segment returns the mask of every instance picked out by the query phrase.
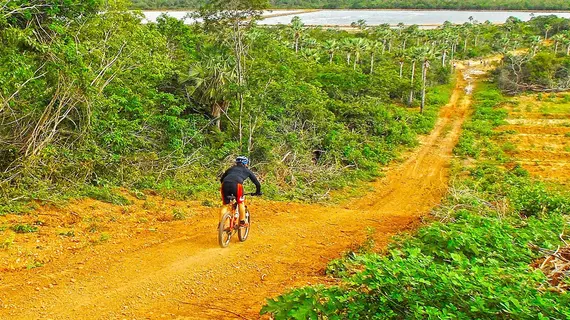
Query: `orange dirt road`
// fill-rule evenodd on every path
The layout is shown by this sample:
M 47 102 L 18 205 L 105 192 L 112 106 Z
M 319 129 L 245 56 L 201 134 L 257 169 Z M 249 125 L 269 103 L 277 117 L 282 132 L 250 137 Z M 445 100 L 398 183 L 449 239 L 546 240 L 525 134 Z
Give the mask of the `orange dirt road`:
M 441 109 L 440 117 L 432 133 L 422 138 L 420 147 L 405 155 L 405 161 L 391 165 L 385 177 L 372 184 L 374 191 L 360 199 L 329 206 L 265 201 L 261 199 L 251 199 L 252 221 L 250 238 L 242 244 L 234 238 L 228 249 L 218 248 L 216 233 L 218 208 L 205 208 L 194 203 L 170 201 L 171 206 L 182 205 L 195 207 L 193 219 L 163 224 L 158 233 L 132 228 L 123 231 L 125 236 L 77 249 L 67 244 L 53 250 L 53 259 L 38 268 L 0 269 L 0 319 L 256 319 L 267 297 L 274 297 L 292 288 L 310 284 L 335 282 L 322 274 L 329 261 L 365 241 L 368 227 L 373 228 L 373 236 L 378 248 L 383 248 L 394 234 L 418 226 L 421 217 L 439 204 L 447 189 L 452 151 L 457 142 L 462 124 L 469 112 L 471 100 L 466 93 L 471 69 L 459 66 L 457 84 L 449 104 Z M 67 215 L 71 220 L 81 209 L 120 210 L 93 200 L 81 200 L 60 209 L 51 209 L 42 213 L 49 217 Z M 134 207 L 140 207 L 143 201 L 135 200 Z

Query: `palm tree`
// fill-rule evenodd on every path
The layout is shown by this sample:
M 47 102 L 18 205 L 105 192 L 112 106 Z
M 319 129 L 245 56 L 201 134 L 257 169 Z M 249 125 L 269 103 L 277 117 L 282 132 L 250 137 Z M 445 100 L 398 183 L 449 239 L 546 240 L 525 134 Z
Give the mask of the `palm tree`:
M 545 30 L 545 35 L 544 39 L 547 40 L 548 40 L 548 36 L 550 29 L 551 31 L 553 27 L 549 24 L 545 24 L 544 26 Z
M 217 55 L 212 55 L 195 63 L 190 66 L 186 90 L 188 99 L 210 108 L 209 114 L 214 117 L 217 129 L 221 129 L 221 114 L 226 112 L 230 104 L 230 95 L 229 84 L 235 82 L 237 77 L 235 65 L 230 59 Z
M 506 53 L 507 51 L 508 45 L 510 42 L 510 38 L 507 36 L 503 35 L 499 40 L 499 43 L 501 47 L 501 51 L 502 53 Z
M 311 59 L 316 60 L 314 61 L 319 62 L 320 58 L 320 51 L 317 49 L 309 47 L 305 48 L 303 48 L 300 52 L 303 57 L 308 60 Z
M 557 54 L 558 52 L 559 44 L 563 41 L 564 37 L 564 35 L 560 33 L 559 33 L 555 35 L 550 38 L 555 42 L 555 46 L 554 53 Z
M 539 36 L 533 36 L 531 39 L 531 43 L 533 55 L 534 57 L 536 54 L 537 49 L 538 49 L 542 42 L 542 38 Z
M 414 49 L 410 50 L 409 55 L 408 55 L 411 61 L 412 65 L 411 75 L 410 86 L 410 93 L 408 101 L 408 104 L 411 106 L 413 102 L 414 96 L 414 81 L 415 75 L 416 63 L 421 53 L 418 48 L 412 48 Z
M 299 49 L 299 42 L 302 35 L 304 25 L 300 18 L 301 17 L 296 16 L 292 18 L 291 23 L 291 29 L 293 33 L 294 41 L 294 48 L 296 53 L 298 53 Z
M 453 67 L 455 64 L 455 55 L 457 48 L 457 47 L 459 40 L 459 35 L 456 33 L 452 33 L 450 37 L 451 51 L 451 57 L 450 57 L 452 65 Z
M 365 31 L 367 29 L 367 25 L 365 20 L 361 19 L 360 18 L 357 22 L 353 22 L 351 23 L 351 27 L 360 29 L 361 31 Z
M 467 23 L 461 27 L 464 38 L 464 42 L 463 51 L 464 53 L 467 52 L 468 47 L 468 43 L 469 37 L 471 33 L 471 24 L 467 24 Z
M 340 47 L 337 41 L 333 39 L 334 40 L 326 40 L 323 46 L 323 47 L 329 56 L 329 64 L 332 64 L 334 57 L 335 52 L 339 50 Z
M 368 49 L 370 53 L 370 74 L 372 74 L 374 70 L 375 56 L 381 46 L 383 46 L 382 43 L 381 43 L 377 41 L 373 40 L 368 43 Z
M 399 51 L 395 53 L 394 57 L 398 60 L 399 64 L 399 77 L 402 78 L 403 76 L 403 67 L 407 56 L 405 51 Z
M 377 40 L 377 41 L 381 41 L 382 45 L 382 56 L 385 52 L 387 43 L 391 33 L 390 29 L 386 29 L 382 26 L 381 26 L 374 29 L 373 38 Z
M 356 70 L 356 65 L 360 62 L 360 58 L 362 54 L 366 49 L 368 45 L 366 40 L 362 38 L 355 38 L 357 39 L 352 39 L 353 51 L 355 54 L 354 64 L 353 69 Z
M 425 105 L 426 90 L 427 74 L 428 70 L 430 66 L 430 60 L 435 59 L 435 53 L 433 49 L 428 47 L 422 47 L 418 54 L 419 54 L 422 61 L 422 96 L 421 100 L 420 113 L 423 113 Z
M 347 38 L 344 38 L 342 42 L 342 47 L 345 52 L 346 50 L 347 58 L 347 65 L 349 65 L 351 60 L 351 56 L 354 50 L 351 39 Z
M 564 37 L 562 41 L 562 42 L 566 47 L 566 54 L 567 56 L 570 55 L 570 33 L 569 36 Z

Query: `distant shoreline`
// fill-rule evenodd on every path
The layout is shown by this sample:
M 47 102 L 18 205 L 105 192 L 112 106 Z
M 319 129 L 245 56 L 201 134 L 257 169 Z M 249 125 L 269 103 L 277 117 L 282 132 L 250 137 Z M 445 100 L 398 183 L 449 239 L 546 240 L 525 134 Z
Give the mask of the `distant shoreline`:
M 380 9 L 338 9 L 310 8 L 269 8 L 262 11 L 303 11 L 303 13 L 315 11 L 446 11 L 455 12 L 459 11 L 466 12 L 512 12 L 545 13 L 570 13 L 570 10 L 536 10 L 514 9 L 443 9 L 408 9 L 402 8 Z M 133 10 L 151 12 L 183 12 L 196 10 L 199 8 L 181 8 L 171 9 L 165 8 L 163 9 L 129 9 Z

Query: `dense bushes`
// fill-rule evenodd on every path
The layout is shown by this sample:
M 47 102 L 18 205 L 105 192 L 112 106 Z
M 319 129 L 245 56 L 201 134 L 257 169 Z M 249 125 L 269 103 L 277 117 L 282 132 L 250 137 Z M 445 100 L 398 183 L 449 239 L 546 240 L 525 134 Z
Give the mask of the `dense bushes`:
M 400 319 L 404 318 L 419 319 L 429 318 L 460 319 L 564 319 L 569 317 L 570 294 L 541 289 L 549 286 L 548 280 L 542 272 L 531 267 L 531 263 L 541 256 L 536 247 L 555 249 L 561 244 L 560 236 L 568 237 L 567 230 L 570 225 L 570 195 L 556 192 L 539 182 L 532 180 L 524 170 L 519 167 L 508 170 L 497 165 L 492 129 L 504 120 L 504 111 L 500 109 L 502 97 L 495 87 L 487 83 L 475 93 L 476 109 L 473 119 L 465 125 L 463 144 L 456 149 L 456 153 L 465 156 L 479 155 L 477 164 L 460 172 L 444 204 L 433 213 L 438 221 L 419 229 L 413 236 L 403 236 L 390 246 L 386 255 L 370 254 L 349 254 L 345 258 L 331 262 L 327 270 L 328 274 L 340 278 L 343 282 L 338 286 L 301 288 L 269 301 L 262 312 L 271 313 L 278 319 Z M 476 146 L 468 150 L 465 135 Z
M 188 26 L 177 20 L 163 16 L 154 24 L 141 24 L 141 15 L 110 6 L 105 13 L 94 14 L 97 2 L 86 2 L 79 6 L 62 9 L 58 3 L 51 9 L 21 8 L 46 18 L 20 23 L 27 15 L 8 16 L 0 31 L 0 120 L 4 125 L 0 127 L 0 186 L 2 199 L 47 199 L 61 195 L 93 195 L 93 187 L 109 188 L 120 186 L 132 189 L 157 189 L 172 196 L 188 197 L 203 193 L 215 194 L 216 175 L 229 164 L 228 160 L 240 153 L 251 156 L 254 168 L 264 180 L 269 196 L 308 199 L 318 198 L 330 188 L 340 187 L 355 178 L 369 178 L 377 174 L 378 163 L 386 163 L 395 157 L 399 148 L 415 145 L 417 133 L 427 133 L 433 125 L 438 107 L 448 100 L 450 69 L 436 64 L 429 72 L 428 106 L 423 114 L 402 104 L 410 89 L 411 64 L 407 63 L 400 78 L 395 53 L 376 47 L 375 70 L 371 70 L 369 41 L 375 40 L 370 33 L 353 34 L 338 31 L 316 30 L 302 31 L 299 53 L 293 49 L 292 27 L 263 28 L 255 26 L 247 31 L 247 83 L 237 85 L 236 62 L 226 39 L 219 39 L 224 33 L 215 33 L 198 25 Z M 336 47 L 337 52 L 332 62 L 322 44 L 331 39 L 347 45 Z M 413 88 L 419 93 L 420 82 L 416 81 Z M 346 54 L 352 55 L 349 63 L 345 63 Z
M 512 94 L 527 91 L 535 91 L 539 92 L 544 91 L 564 91 L 570 89 L 570 55 L 558 55 L 551 51 L 543 51 L 536 54 L 516 55 L 509 55 L 505 57 L 503 62 L 504 66 L 498 69 L 496 73 L 497 80 L 501 89 Z M 570 53 L 570 41 L 568 49 Z
M 556 249 L 560 242 L 559 235 L 569 226 L 569 218 L 555 211 L 567 211 L 570 201 L 567 197 L 551 208 L 556 212 L 542 211 L 539 216 L 522 219 L 523 210 L 515 206 L 508 212 L 499 212 L 485 200 L 484 191 L 465 189 L 461 186 L 455 186 L 463 191 L 461 199 L 450 199 L 444 209 L 459 208 L 463 209 L 440 210 L 436 215 L 440 218 L 452 222 L 432 224 L 419 230 L 417 234 L 393 245 L 386 255 L 367 254 L 332 262 L 327 272 L 343 279 L 342 286 L 328 288 L 320 287 L 299 289 L 269 302 L 262 312 L 274 313 L 276 319 L 317 319 L 322 316 L 332 319 L 354 319 L 365 318 L 386 319 L 435 317 L 440 318 L 488 319 L 505 318 L 529 319 L 544 318 L 567 318 L 570 314 L 566 307 L 570 301 L 570 295 L 538 290 L 541 285 L 548 286 L 546 276 L 528 265 L 540 255 L 530 248 L 529 243 L 544 248 Z M 543 204 L 553 201 L 549 193 L 542 189 L 545 196 Z M 533 183 L 527 179 L 523 182 L 526 187 Z M 510 174 L 497 173 L 506 179 Z M 524 197 L 533 197 L 533 193 L 525 193 Z M 512 188 L 506 182 L 501 188 Z

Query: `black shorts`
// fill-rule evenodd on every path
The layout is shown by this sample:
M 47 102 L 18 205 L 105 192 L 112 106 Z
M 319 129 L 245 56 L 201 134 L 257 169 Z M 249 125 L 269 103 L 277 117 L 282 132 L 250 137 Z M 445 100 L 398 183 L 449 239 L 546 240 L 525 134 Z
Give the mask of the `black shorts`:
M 220 188 L 223 204 L 229 204 L 230 202 L 230 196 L 234 196 L 235 197 L 238 204 L 244 202 L 245 198 L 245 197 L 243 189 L 243 185 L 235 182 L 223 182 L 221 188 Z

